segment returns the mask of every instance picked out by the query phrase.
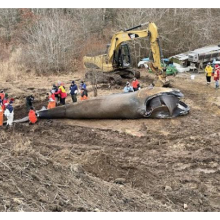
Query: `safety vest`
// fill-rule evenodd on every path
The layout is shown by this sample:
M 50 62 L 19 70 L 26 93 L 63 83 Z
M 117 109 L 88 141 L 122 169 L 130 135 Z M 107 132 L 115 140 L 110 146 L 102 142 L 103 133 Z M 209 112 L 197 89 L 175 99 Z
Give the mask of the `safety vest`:
M 54 94 L 53 94 L 49 96 L 49 102 L 47 108 L 48 109 L 55 108 L 56 107 L 55 96 Z
M 4 93 L 0 93 L 0 96 L 1 100 L 4 100 L 5 94 Z
M 4 125 L 3 124 L 3 115 L 4 111 L 1 105 L 0 106 L 0 126 Z
M 34 110 L 30 110 L 29 113 L 28 117 L 29 115 L 29 121 L 34 124 L 35 122 L 36 124 L 37 118 Z

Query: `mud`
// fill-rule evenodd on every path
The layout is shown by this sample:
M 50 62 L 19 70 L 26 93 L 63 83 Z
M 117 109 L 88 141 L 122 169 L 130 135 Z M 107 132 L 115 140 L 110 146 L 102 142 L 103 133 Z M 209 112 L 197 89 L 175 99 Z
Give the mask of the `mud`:
M 220 150 L 219 146 L 220 132 L 220 123 L 218 123 L 220 112 L 218 99 L 220 91 L 205 85 L 205 78 L 201 75 L 196 76 L 196 80 L 191 81 L 189 75 L 182 74 L 175 78 L 171 77 L 172 87 L 179 88 L 185 96 L 184 101 L 192 108 L 189 115 L 172 119 L 110 120 L 40 120 L 36 125 L 17 124 L 10 130 L 0 129 L 0 152 L 0 211 L 220 211 L 220 189 L 219 185 L 220 177 Z M 27 115 L 21 101 L 16 107 L 15 112 L 16 119 Z M 153 76 L 149 74 L 141 77 L 141 84 L 146 86 Z M 103 87 L 98 94 L 104 94 L 114 92 Z M 36 108 L 40 107 L 41 103 L 46 104 L 46 100 L 42 99 L 35 102 Z M 38 92 L 43 94 L 44 90 Z

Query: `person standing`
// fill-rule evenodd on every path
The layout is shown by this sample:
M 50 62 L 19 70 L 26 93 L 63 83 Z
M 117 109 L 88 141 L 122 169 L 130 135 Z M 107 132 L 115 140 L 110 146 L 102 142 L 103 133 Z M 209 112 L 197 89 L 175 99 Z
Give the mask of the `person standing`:
M 52 92 L 53 93 L 55 94 L 55 99 L 56 105 L 58 105 L 60 101 L 59 96 L 60 95 L 56 94 L 58 91 L 58 86 L 57 86 L 54 84 L 53 83 Z
M 210 85 L 211 81 L 211 77 L 212 75 L 213 69 L 210 63 L 208 63 L 205 69 L 206 77 L 207 85 Z
M 6 93 L 4 98 L 2 102 L 3 109 L 5 112 L 6 107 L 9 103 L 9 101 L 8 94 Z
M 4 100 L 5 96 L 5 94 L 3 90 L 1 90 L 0 95 L 1 100 Z
M 28 113 L 30 109 L 33 105 L 34 100 L 34 96 L 32 95 L 30 95 L 26 97 L 26 105 L 27 111 Z
M 72 99 L 73 103 L 76 102 L 77 102 L 77 94 L 78 88 L 74 81 L 72 81 L 72 83 L 70 87 L 70 92 Z
M 51 92 L 50 90 L 50 94 L 47 95 L 49 95 L 48 98 L 48 104 L 47 109 L 51 109 L 56 107 L 56 102 L 55 95 L 52 90 Z
M 219 81 L 220 69 L 219 65 L 215 65 L 214 79 L 215 83 L 215 88 L 218 89 L 219 87 Z
M 0 127 L 3 126 L 3 119 L 4 111 L 2 105 L 2 100 L 0 96 Z
M 134 91 L 137 91 L 140 87 L 140 85 L 137 79 L 135 77 L 132 82 L 132 86 Z
M 123 93 L 134 92 L 133 87 L 131 87 L 129 82 L 127 82 L 126 85 L 123 90 L 125 92 Z
M 84 81 L 81 81 L 80 88 L 81 96 L 81 100 L 87 100 L 88 98 L 88 92 L 86 87 L 86 83 L 85 85 Z
M 58 91 L 54 93 L 55 95 L 58 94 L 60 95 L 60 101 L 61 105 L 65 105 L 65 100 L 67 96 L 67 94 L 63 83 L 59 83 L 58 85 L 59 85 Z
M 7 122 L 6 126 L 10 126 L 11 127 L 13 123 L 14 117 L 14 109 L 12 105 L 13 101 L 10 101 L 8 105 L 7 104 L 6 109 L 4 113 L 7 118 Z

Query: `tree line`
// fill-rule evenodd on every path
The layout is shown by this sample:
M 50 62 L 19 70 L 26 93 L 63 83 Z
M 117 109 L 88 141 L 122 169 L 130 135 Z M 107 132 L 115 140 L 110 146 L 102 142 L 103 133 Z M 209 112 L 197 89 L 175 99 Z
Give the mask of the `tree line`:
M 106 52 L 106 44 L 110 42 L 112 35 L 117 32 L 147 22 L 154 22 L 158 28 L 164 58 L 172 55 L 195 49 L 206 45 L 219 43 L 220 30 L 217 25 L 220 18 L 220 9 L 208 9 L 156 8 L 115 9 L 109 8 L 87 9 L 40 9 L 34 8 L 32 9 L 0 9 L 0 61 L 4 61 L 10 58 L 11 54 L 15 51 L 19 51 L 19 55 L 17 62 L 21 63 L 27 68 L 33 69 L 37 72 L 44 73 L 70 71 L 80 67 L 83 55 L 97 55 Z M 149 39 L 145 38 L 130 42 L 129 43 L 131 49 L 133 65 L 135 66 L 141 58 L 148 57 L 150 52 Z

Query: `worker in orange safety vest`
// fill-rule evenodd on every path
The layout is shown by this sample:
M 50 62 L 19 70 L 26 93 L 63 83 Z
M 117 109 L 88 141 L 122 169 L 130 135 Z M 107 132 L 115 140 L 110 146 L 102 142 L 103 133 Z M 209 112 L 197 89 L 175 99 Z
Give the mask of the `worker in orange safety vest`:
M 85 85 L 84 81 L 81 81 L 81 83 L 79 87 L 80 89 L 81 95 L 80 100 L 87 100 L 88 98 L 88 91 L 86 87 L 86 83 Z
M 3 100 L 4 100 L 5 96 L 5 94 L 3 90 L 1 90 L 0 95 L 0 99 Z
M 3 126 L 3 119 L 4 111 L 2 105 L 2 100 L 0 96 L 0 126 Z
M 51 90 L 49 97 L 48 96 L 49 99 L 47 109 L 51 109 L 56 107 L 56 102 L 55 95 Z
M 29 123 L 31 124 L 35 124 L 37 121 L 37 116 L 36 112 L 35 112 L 33 107 L 30 107 L 30 110 L 28 115 L 29 119 Z

